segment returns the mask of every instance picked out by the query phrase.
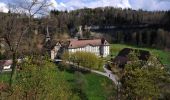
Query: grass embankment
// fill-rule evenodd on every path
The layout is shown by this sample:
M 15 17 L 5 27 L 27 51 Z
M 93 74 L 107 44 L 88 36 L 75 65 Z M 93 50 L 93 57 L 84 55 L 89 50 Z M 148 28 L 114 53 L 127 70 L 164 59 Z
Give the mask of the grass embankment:
M 83 77 L 86 82 L 85 86 L 84 87 L 84 91 L 82 91 L 86 94 L 85 95 L 88 100 L 105 100 L 112 95 L 113 97 L 116 94 L 114 89 L 112 90 L 111 91 L 109 87 L 109 86 L 113 86 L 113 85 L 112 81 L 107 78 L 103 76 L 92 73 L 86 73 L 82 75 L 85 77 Z M 65 77 L 61 77 L 65 79 L 64 80 L 68 81 L 68 82 L 72 88 L 73 90 L 76 86 L 74 81 L 76 78 L 74 72 L 60 71 L 58 72 L 61 74 L 63 74 L 61 75 Z M 8 73 L 4 73 L 0 75 L 0 82 L 2 82 L 7 83 L 9 80 L 10 74 Z M 110 91 L 112 92 L 110 94 L 109 90 Z
M 110 92 L 109 86 L 113 86 L 114 88 L 112 81 L 107 78 L 103 76 L 92 73 L 91 73 L 82 74 L 85 76 L 83 77 L 86 82 L 85 86 L 84 87 L 84 92 L 86 96 L 88 99 L 89 100 L 105 100 L 112 95 L 113 97 L 116 93 L 115 94 L 115 90 L 111 90 Z M 71 87 L 75 88 L 75 84 L 74 82 L 75 78 L 75 74 L 73 73 L 69 73 L 65 71 L 61 72 L 63 73 L 65 77 L 63 78 L 66 79 L 68 81 L 71 86 Z
M 132 48 L 146 50 L 150 51 L 151 53 L 152 54 L 158 57 L 162 63 L 169 66 L 170 68 L 170 52 L 157 49 L 151 48 L 146 48 L 133 46 L 129 45 L 121 44 L 112 44 L 111 46 L 111 50 L 110 50 L 112 55 L 115 56 L 119 53 L 119 51 L 123 49 L 124 48 Z
M 8 83 L 9 82 L 10 74 L 11 73 L 6 73 L 8 72 L 4 73 L 1 73 L 0 76 L 0 83 Z

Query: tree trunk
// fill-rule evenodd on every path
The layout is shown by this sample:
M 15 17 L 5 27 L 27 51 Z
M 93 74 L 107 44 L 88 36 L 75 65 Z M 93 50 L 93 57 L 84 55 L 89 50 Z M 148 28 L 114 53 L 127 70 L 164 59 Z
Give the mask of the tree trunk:
M 14 52 L 12 56 L 13 56 L 12 61 L 13 62 L 12 65 L 12 70 L 10 78 L 10 86 L 14 85 L 12 84 L 15 83 L 16 77 L 16 63 L 17 65 L 16 53 Z

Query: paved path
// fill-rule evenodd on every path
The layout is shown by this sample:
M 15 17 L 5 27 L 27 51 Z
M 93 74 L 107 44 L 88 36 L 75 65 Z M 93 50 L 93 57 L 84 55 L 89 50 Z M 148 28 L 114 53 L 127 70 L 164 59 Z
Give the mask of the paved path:
M 76 66 L 78 66 L 80 68 L 91 71 L 92 72 L 103 76 L 107 76 L 107 73 L 102 72 L 95 70 L 90 69 L 79 65 L 79 66 L 73 63 L 74 62 L 68 62 L 68 61 L 65 63 L 70 64 Z
M 107 77 L 112 80 L 115 84 L 116 85 L 118 85 L 118 81 L 116 80 L 117 78 L 117 76 L 112 73 L 113 72 L 106 68 L 107 65 L 105 64 L 103 67 L 103 68 L 105 72 L 100 72 L 102 71 L 93 70 L 88 68 L 82 67 L 84 66 L 79 66 L 75 64 L 72 62 L 66 61 L 67 64 L 72 64 L 70 65 L 78 66 L 78 67 L 83 69 L 88 70 L 94 73 Z M 63 61 L 61 60 L 54 60 L 57 61 Z
M 107 77 L 112 80 L 115 84 L 116 85 L 118 85 L 118 80 L 117 82 L 118 77 L 112 73 L 113 72 L 105 67 L 107 66 L 106 63 L 103 67 L 104 71 L 107 73 Z

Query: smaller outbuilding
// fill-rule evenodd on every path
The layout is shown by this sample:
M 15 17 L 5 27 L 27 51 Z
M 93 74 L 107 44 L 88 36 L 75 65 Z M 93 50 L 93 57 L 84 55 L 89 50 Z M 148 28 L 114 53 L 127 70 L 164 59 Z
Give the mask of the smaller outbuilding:
M 112 63 L 120 68 L 124 68 L 128 61 L 129 63 L 130 59 L 129 61 L 128 56 L 131 52 L 134 52 L 138 54 L 138 59 L 143 61 L 147 61 L 151 55 L 149 51 L 136 49 L 128 48 L 124 48 L 124 50 L 123 48 L 113 60 L 112 58 Z
M 0 72 L 5 71 L 11 71 L 12 70 L 11 66 L 12 68 L 13 60 L 0 60 Z M 23 61 L 23 59 L 17 59 L 17 63 L 22 63 Z M 17 66 L 17 69 L 20 70 L 20 68 L 21 67 Z
M 3 70 L 7 70 L 11 69 L 12 63 L 13 63 L 12 60 L 0 60 L 0 72 Z

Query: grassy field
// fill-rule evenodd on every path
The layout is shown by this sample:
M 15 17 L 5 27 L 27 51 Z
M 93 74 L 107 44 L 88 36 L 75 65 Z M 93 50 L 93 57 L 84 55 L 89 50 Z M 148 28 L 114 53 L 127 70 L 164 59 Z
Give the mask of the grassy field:
M 108 91 L 109 87 L 109 86 L 113 86 L 114 87 L 113 83 L 112 82 L 112 81 L 107 78 L 106 77 L 91 73 L 87 73 L 85 74 L 81 74 L 85 77 L 83 77 L 86 82 L 85 87 L 84 85 L 84 90 L 85 96 L 86 96 L 88 100 L 106 100 L 108 95 L 108 97 L 115 94 L 116 94 L 114 89 L 110 92 Z M 76 85 L 75 84 L 74 79 L 75 81 L 75 76 L 74 72 L 63 71 L 59 71 L 59 73 L 63 76 L 64 80 L 68 81 L 68 82 L 70 85 L 72 89 L 74 89 Z M 0 82 L 8 82 L 9 80 L 10 74 L 8 73 L 4 73 L 0 75 Z M 108 85 L 108 89 L 107 87 Z
M 4 74 L 0 74 L 0 83 L 5 83 L 9 82 L 10 73 L 2 73 Z
M 85 82 L 86 80 L 85 88 L 84 86 L 85 90 L 84 91 L 86 96 L 88 99 L 89 100 L 106 100 L 107 98 L 108 97 L 112 95 L 114 96 L 115 93 L 116 95 L 115 90 L 111 90 L 111 93 L 109 93 L 108 88 L 106 86 L 112 85 L 113 87 L 113 85 L 112 81 L 107 78 L 103 76 L 91 73 L 85 73 L 87 74 L 83 74 L 84 78 Z M 74 73 L 69 73 L 65 71 L 61 72 L 64 74 L 64 79 L 68 81 L 71 86 L 72 87 L 74 88 L 75 86 L 74 81 L 70 81 L 70 80 L 74 80 L 75 78 L 75 77 Z
M 151 52 L 151 54 L 155 55 L 156 56 L 160 59 L 162 63 L 168 65 L 170 68 L 170 52 L 156 49 L 150 48 L 145 48 L 128 45 L 122 44 L 112 44 L 111 47 L 111 54 L 114 56 L 116 56 L 119 52 L 121 50 L 124 48 L 134 48 L 138 49 L 147 50 Z

